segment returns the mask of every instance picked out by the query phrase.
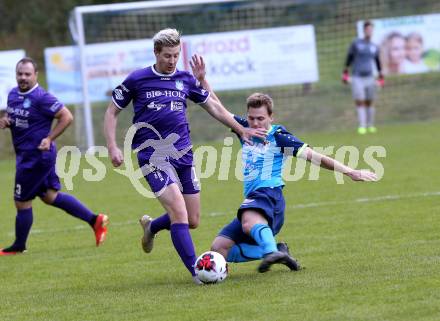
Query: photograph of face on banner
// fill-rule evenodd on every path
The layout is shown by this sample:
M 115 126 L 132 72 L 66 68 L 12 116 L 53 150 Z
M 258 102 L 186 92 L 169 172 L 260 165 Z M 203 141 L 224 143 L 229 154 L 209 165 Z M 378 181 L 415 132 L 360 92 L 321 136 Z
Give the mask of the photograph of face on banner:
M 400 17 L 374 20 L 374 31 L 372 41 L 380 47 L 380 58 L 385 76 L 386 75 L 413 74 L 440 71 L 440 14 L 431 15 Z M 358 22 L 358 34 L 361 35 L 359 27 L 364 22 Z

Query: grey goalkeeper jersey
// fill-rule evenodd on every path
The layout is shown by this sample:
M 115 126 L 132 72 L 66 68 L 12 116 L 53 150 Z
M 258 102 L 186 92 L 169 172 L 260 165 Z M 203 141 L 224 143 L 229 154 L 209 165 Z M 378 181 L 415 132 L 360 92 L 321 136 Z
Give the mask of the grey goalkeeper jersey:
M 352 74 L 355 76 L 360 76 L 364 77 L 373 75 L 373 66 L 375 62 L 379 72 L 381 69 L 379 58 L 379 51 L 377 46 L 369 41 L 367 41 L 364 39 L 355 39 L 352 43 L 348 51 L 346 66 L 347 67 L 352 63 Z

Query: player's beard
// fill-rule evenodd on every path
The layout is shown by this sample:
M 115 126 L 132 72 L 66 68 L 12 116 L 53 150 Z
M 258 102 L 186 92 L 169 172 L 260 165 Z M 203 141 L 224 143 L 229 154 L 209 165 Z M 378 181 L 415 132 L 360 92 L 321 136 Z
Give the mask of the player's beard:
M 19 87 L 21 91 L 27 91 L 29 88 L 29 83 L 26 81 L 23 81 L 19 82 Z

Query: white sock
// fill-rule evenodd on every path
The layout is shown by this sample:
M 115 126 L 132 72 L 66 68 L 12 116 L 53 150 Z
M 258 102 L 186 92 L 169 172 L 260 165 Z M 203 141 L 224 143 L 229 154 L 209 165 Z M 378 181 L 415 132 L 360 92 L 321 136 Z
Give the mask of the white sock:
M 368 127 L 372 127 L 374 126 L 375 118 L 375 107 L 373 106 L 369 106 L 371 107 L 366 108 L 367 112 L 367 125 Z
M 364 129 L 367 125 L 367 109 L 366 107 L 362 105 L 359 105 L 355 108 L 357 109 L 357 113 L 358 117 L 359 127 L 364 127 Z

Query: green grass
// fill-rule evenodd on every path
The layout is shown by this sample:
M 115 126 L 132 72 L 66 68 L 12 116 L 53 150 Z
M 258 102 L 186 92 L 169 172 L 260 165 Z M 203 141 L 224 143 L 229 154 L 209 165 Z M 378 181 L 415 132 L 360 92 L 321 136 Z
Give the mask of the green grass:
M 306 269 L 296 274 L 276 265 L 271 272 L 262 275 L 256 272 L 257 262 L 231 265 L 229 278 L 222 284 L 200 287 L 193 285 L 187 272 L 174 251 L 168 233 L 163 231 L 157 238 L 154 251 L 147 256 L 142 252 L 139 241 L 142 232 L 136 220 L 145 212 L 156 215 L 163 213 L 157 201 L 143 198 L 134 191 L 127 179 L 115 173 L 110 166 L 103 182 L 85 182 L 80 176 L 75 179 L 72 193 L 94 210 L 109 213 L 111 220 L 108 241 L 100 248 L 95 248 L 92 231 L 84 224 L 57 210 L 44 205 L 39 201 L 34 202 L 34 227 L 28 243 L 28 254 L 12 257 L 3 257 L 0 261 L 0 320 L 131 320 L 337 320 L 438 320 L 440 313 L 440 265 L 439 246 L 440 180 L 438 142 L 440 135 L 440 121 L 382 126 L 378 134 L 361 137 L 350 131 L 307 134 L 301 138 L 315 146 L 329 146 L 355 145 L 362 151 L 369 145 L 383 145 L 387 151 L 387 157 L 380 160 L 385 168 L 384 178 L 378 183 L 356 183 L 345 180 L 346 184 L 337 185 L 332 173 L 321 171 L 319 181 L 302 180 L 286 184 L 285 193 L 287 202 L 286 223 L 278 239 L 286 241 Z M 207 249 L 219 229 L 232 218 L 242 199 L 240 182 L 234 179 L 219 182 L 211 178 L 202 180 L 202 225 L 192 233 L 198 254 Z M 14 162 L 9 160 L 0 162 L 0 245 L 7 245 L 13 240 L 14 209 L 12 197 Z M 84 162 L 81 169 L 90 167 Z

